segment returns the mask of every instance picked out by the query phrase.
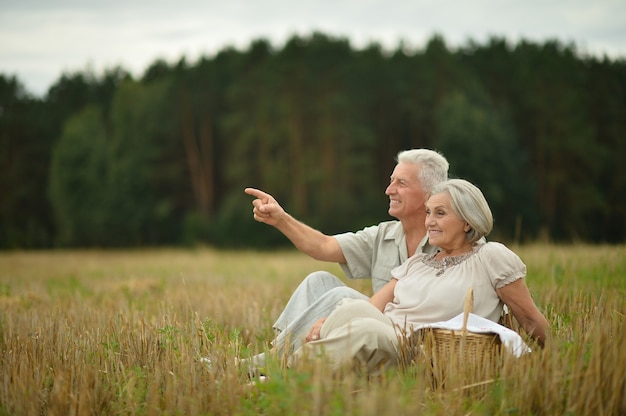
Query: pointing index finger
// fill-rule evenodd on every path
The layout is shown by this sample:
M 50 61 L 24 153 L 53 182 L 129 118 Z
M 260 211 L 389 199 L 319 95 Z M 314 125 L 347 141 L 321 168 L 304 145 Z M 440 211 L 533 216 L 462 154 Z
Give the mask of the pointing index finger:
M 267 198 L 269 195 L 262 191 L 255 188 L 245 188 L 244 191 L 246 194 L 259 198 Z

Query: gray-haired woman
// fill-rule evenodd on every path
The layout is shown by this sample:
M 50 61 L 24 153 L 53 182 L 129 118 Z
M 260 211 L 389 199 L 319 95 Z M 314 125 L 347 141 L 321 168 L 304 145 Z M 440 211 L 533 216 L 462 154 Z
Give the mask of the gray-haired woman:
M 435 186 L 431 196 L 426 203 L 426 227 L 430 244 L 439 248 L 434 254 L 416 253 L 401 265 L 392 270 L 390 282 L 368 300 L 345 299 L 329 316 L 320 328 L 318 340 L 306 343 L 290 357 L 289 364 L 293 366 L 304 357 L 313 357 L 321 353 L 337 367 L 356 361 L 372 374 L 397 363 L 398 334 L 409 327 L 449 320 L 463 311 L 464 298 L 470 286 L 474 293 L 474 313 L 497 323 L 505 303 L 524 329 L 542 346 L 545 342 L 550 325 L 536 306 L 524 281 L 526 267 L 519 257 L 501 243 L 487 242 L 483 239 L 492 229 L 493 217 L 481 190 L 469 182 L 461 179 L 452 179 Z

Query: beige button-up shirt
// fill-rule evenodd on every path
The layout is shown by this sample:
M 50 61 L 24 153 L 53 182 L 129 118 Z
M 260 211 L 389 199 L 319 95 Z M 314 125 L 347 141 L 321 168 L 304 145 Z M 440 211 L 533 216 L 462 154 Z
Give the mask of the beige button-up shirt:
M 364 278 L 371 278 L 374 293 L 384 286 L 391 278 L 391 270 L 403 263 L 408 257 L 404 232 L 400 221 L 387 221 L 374 226 L 367 227 L 359 231 L 340 234 L 334 236 L 340 245 L 347 263 L 340 265 L 346 276 L 351 279 Z M 430 246 L 426 235 L 415 252 L 434 253 L 437 247 Z

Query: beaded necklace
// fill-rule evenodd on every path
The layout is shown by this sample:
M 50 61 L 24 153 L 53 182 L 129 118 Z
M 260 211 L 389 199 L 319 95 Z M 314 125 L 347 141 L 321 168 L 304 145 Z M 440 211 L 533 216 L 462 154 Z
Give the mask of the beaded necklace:
M 435 256 L 441 251 L 440 249 L 436 252 L 431 255 L 424 257 L 422 261 L 426 265 L 433 268 L 437 269 L 436 276 L 440 277 L 448 268 L 453 267 L 463 262 L 476 253 L 479 249 L 481 245 L 475 245 L 472 247 L 472 251 L 456 256 L 451 256 L 445 257 L 441 260 L 436 259 Z

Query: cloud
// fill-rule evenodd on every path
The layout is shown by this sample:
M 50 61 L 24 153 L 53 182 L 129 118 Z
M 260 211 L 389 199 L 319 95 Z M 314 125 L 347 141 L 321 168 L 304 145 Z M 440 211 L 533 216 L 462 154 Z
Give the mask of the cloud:
M 83 0 L 0 0 L 0 72 L 15 73 L 26 85 L 28 90 L 40 95 L 65 71 L 78 71 L 90 65 L 97 71 L 119 65 L 138 76 L 158 58 L 173 62 L 184 56 L 191 62 L 202 55 L 211 55 L 227 46 L 246 48 L 253 39 L 264 38 L 279 47 L 294 34 L 307 35 L 316 30 L 329 35 L 348 38 L 354 47 L 363 47 L 374 41 L 389 49 L 396 48 L 402 39 L 408 47 L 421 48 L 434 33 L 441 34 L 450 46 L 464 45 L 469 39 L 482 43 L 492 36 L 504 37 L 513 43 L 523 39 L 540 42 L 550 39 L 576 43 L 582 52 L 599 55 L 606 54 L 613 58 L 626 56 L 626 2 L 614 0 L 554 0 L 550 2 L 531 0 L 523 2 L 511 0 L 453 0 L 444 2 L 432 0 L 348 0 L 297 2 L 284 0 L 246 1 L 185 0 L 177 2 L 161 0 L 111 0 L 104 2 L 87 2 Z

